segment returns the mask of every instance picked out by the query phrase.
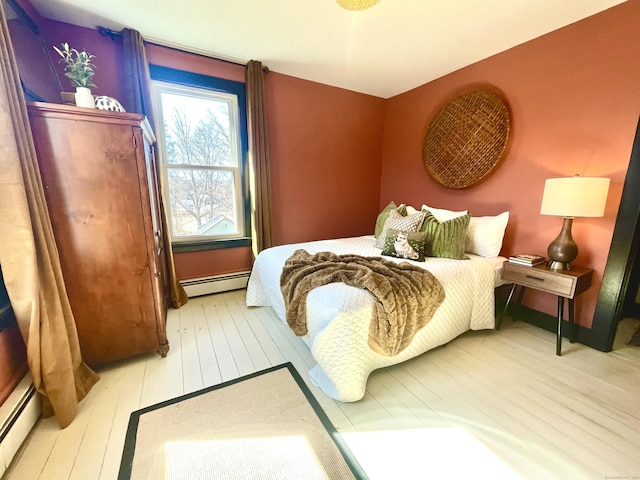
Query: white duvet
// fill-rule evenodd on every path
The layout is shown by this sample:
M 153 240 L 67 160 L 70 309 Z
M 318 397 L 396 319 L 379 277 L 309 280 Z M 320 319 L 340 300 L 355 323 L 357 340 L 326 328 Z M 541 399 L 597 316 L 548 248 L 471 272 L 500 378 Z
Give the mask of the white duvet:
M 368 345 L 368 332 L 374 305 L 374 298 L 369 292 L 341 283 L 335 283 L 316 288 L 309 293 L 307 299 L 307 314 L 308 334 L 303 337 L 317 363 L 309 372 L 311 381 L 330 397 L 345 402 L 357 401 L 364 396 L 368 375 L 375 369 L 402 362 L 448 342 L 468 330 L 493 329 L 495 324 L 494 291 L 497 277 L 496 272 L 504 259 L 487 259 L 469 254 L 470 260 L 429 258 L 424 262 L 411 262 L 429 270 L 439 280 L 445 291 L 445 299 L 429 323 L 418 331 L 411 344 L 396 356 L 388 357 L 373 352 Z M 375 236 L 359 237 L 294 244 L 272 247 L 261 252 L 255 261 L 248 284 L 246 299 L 247 306 L 271 306 L 279 318 L 286 323 L 284 300 L 280 288 L 280 274 L 285 261 L 298 249 L 303 249 L 312 254 L 325 251 L 341 254 L 351 253 L 366 256 L 380 256 L 381 250 L 374 247 Z M 408 260 L 383 257 L 400 263 Z

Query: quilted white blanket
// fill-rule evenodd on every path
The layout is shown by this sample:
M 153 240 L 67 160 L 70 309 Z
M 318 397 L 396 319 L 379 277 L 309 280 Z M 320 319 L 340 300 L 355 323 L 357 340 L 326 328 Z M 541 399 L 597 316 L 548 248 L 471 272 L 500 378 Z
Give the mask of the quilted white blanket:
M 470 260 L 455 260 L 440 258 L 428 258 L 426 262 L 412 262 L 429 270 L 439 280 L 445 291 L 446 297 L 429 323 L 418 332 L 409 346 L 392 358 L 372 352 L 368 345 L 368 332 L 375 301 L 369 292 L 339 282 L 312 289 L 307 298 L 307 318 L 308 334 L 303 337 L 317 363 L 309 372 L 312 382 L 332 398 L 346 402 L 357 401 L 364 396 L 368 375 L 375 369 L 402 362 L 448 342 L 468 330 L 491 329 L 495 326 L 494 291 L 496 278 L 495 267 L 505 259 L 491 260 L 469 254 Z M 285 261 L 298 249 L 303 249 L 312 254 L 325 251 L 343 254 L 351 253 L 366 256 L 380 256 L 380 250 L 374 247 L 375 239 L 372 235 L 360 237 L 302 243 L 272 247 L 261 252 L 255 261 L 247 289 L 246 306 L 271 306 L 279 318 L 286 323 L 284 301 L 280 289 L 280 274 Z M 402 263 L 408 260 L 384 257 Z

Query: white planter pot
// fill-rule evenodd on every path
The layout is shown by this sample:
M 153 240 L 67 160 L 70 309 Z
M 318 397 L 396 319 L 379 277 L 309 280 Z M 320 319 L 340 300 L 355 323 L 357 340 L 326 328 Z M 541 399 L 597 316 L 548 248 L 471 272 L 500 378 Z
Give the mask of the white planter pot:
M 76 87 L 75 98 L 76 105 L 80 107 L 91 108 L 96 108 L 93 96 L 89 88 L 85 87 Z

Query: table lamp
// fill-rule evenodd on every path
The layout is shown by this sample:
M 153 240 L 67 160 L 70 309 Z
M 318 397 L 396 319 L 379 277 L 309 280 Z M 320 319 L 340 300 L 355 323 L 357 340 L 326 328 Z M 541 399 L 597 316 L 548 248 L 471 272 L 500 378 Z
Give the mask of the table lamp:
M 550 261 L 550 268 L 556 270 L 570 270 L 570 263 L 577 257 L 578 248 L 572 237 L 571 228 L 574 217 L 603 217 L 610 182 L 610 178 L 594 177 L 582 177 L 577 175 L 573 177 L 546 179 L 540 213 L 544 215 L 564 216 L 563 224 L 560 234 L 550 244 L 547 251 Z

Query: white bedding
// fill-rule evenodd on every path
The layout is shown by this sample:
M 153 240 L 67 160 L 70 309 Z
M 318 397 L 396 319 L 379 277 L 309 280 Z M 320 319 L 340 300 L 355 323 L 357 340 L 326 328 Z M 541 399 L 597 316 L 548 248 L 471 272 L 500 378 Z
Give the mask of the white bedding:
M 309 372 L 311 380 L 330 397 L 344 402 L 357 401 L 364 396 L 368 375 L 375 369 L 402 362 L 448 342 L 468 330 L 493 329 L 495 324 L 494 288 L 499 282 L 499 273 L 504 257 L 488 259 L 469 254 L 470 260 L 455 260 L 440 258 L 427 258 L 426 262 L 411 262 L 429 270 L 439 280 L 445 291 L 446 298 L 429 323 L 418 332 L 410 345 L 396 356 L 388 357 L 373 352 L 368 345 L 368 331 L 374 304 L 374 297 L 365 290 L 338 283 L 329 284 L 312 290 L 307 297 L 307 314 L 308 334 L 303 337 L 317 363 Z M 350 238 L 284 245 L 266 249 L 259 254 L 254 264 L 248 284 L 246 299 L 247 306 L 271 306 L 279 318 L 286 323 L 284 303 L 280 288 L 280 274 L 285 261 L 298 249 L 303 249 L 312 254 L 325 251 L 343 254 L 351 253 L 366 256 L 380 256 L 381 250 L 374 247 L 375 236 L 363 236 Z M 408 260 L 383 257 L 392 261 L 403 262 Z

